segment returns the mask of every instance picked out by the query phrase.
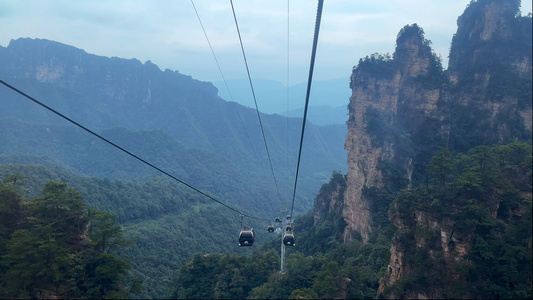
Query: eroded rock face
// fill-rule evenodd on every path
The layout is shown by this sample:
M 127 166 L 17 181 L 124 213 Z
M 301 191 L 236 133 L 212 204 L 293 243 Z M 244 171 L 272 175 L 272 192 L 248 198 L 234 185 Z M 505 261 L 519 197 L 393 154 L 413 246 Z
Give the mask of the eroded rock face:
M 531 135 L 532 114 L 530 101 L 517 94 L 498 95 L 494 90 L 498 80 L 498 71 L 479 64 L 479 60 L 507 51 L 514 55 L 493 59 L 506 68 L 512 68 L 518 79 L 527 82 L 532 77 L 531 55 L 515 49 L 500 49 L 491 44 L 494 37 L 504 41 L 515 41 L 521 37 L 516 34 L 515 16 L 518 9 L 515 1 L 486 1 L 472 2 L 458 21 L 459 27 L 450 54 L 450 63 L 448 71 L 444 72 L 418 25 L 407 26 L 400 32 L 393 57 L 368 57 L 360 62 L 354 69 L 351 76 L 352 95 L 350 99 L 349 110 L 348 131 L 345 142 L 345 150 L 349 150 L 348 159 L 347 190 L 345 194 L 343 214 L 347 224 L 345 237 L 347 241 L 353 239 L 353 232 L 358 232 L 364 241 L 368 241 L 371 234 L 376 229 L 372 227 L 371 204 L 364 200 L 363 188 L 376 187 L 380 188 L 387 185 L 379 166 L 380 162 L 393 159 L 405 169 L 407 182 L 406 188 L 411 186 L 414 166 L 421 163 L 417 154 L 399 154 L 398 135 L 402 134 L 419 146 L 415 138 L 433 139 L 433 146 L 447 147 L 455 141 L 450 141 L 450 133 L 464 120 L 451 120 L 450 102 L 459 107 L 457 111 L 466 111 L 474 107 L 478 112 L 471 115 L 474 125 L 486 128 L 485 143 L 506 143 L 514 141 L 512 129 L 516 126 L 522 126 Z M 369 117 L 369 112 L 379 116 L 380 125 L 387 132 L 376 132 Z M 466 152 L 465 145 L 450 145 Z M 506 122 L 501 119 L 512 120 Z
M 471 3 L 462 16 L 457 19 L 458 29 L 453 39 L 449 57 L 449 66 L 448 71 L 451 82 L 456 85 L 458 89 L 454 96 L 458 102 L 464 105 L 475 105 L 484 111 L 483 117 L 487 119 L 487 126 L 496 132 L 499 138 L 495 142 L 504 143 L 512 134 L 508 124 L 499 124 L 498 114 L 507 114 L 504 118 L 513 118 L 514 114 L 520 116 L 519 124 L 530 131 L 532 122 L 531 95 L 519 95 L 505 88 L 506 80 L 515 82 L 522 81 L 526 84 L 531 81 L 532 67 L 532 61 L 531 46 L 531 24 L 526 25 L 532 21 L 515 17 L 519 11 L 520 2 L 507 0 L 497 1 L 485 0 Z M 513 77 L 502 78 L 502 74 L 513 74 Z
M 470 32 L 474 35 L 476 31 L 479 33 L 479 37 L 484 40 L 491 40 L 496 33 L 503 37 L 509 38 L 513 35 L 512 30 L 512 24 L 510 24 L 509 19 L 505 16 L 510 14 L 512 15 L 516 12 L 516 8 L 514 6 L 512 2 L 506 1 L 494 1 L 487 4 L 484 9 L 484 12 L 482 21 L 478 23 L 479 27 L 480 28 L 474 27 L 478 30 L 473 30 Z
M 346 188 L 345 182 L 330 182 L 330 191 L 325 191 L 322 189 L 315 200 L 313 215 L 314 221 L 314 226 L 322 220 L 326 219 L 329 214 L 340 215 L 342 212 L 343 204 L 342 197 Z M 343 176 L 338 174 L 335 176 Z
M 379 63 L 387 64 L 387 69 L 381 73 L 376 73 L 372 70 L 375 66 L 369 59 L 354 69 L 351 78 L 352 95 L 350 100 L 349 111 L 348 131 L 345 143 L 345 150 L 349 150 L 348 161 L 347 190 L 344 203 L 344 215 L 347 225 L 345 237 L 347 241 L 353 239 L 353 232 L 359 232 L 364 242 L 368 241 L 373 230 L 371 223 L 370 203 L 364 200 L 363 190 L 366 187 L 384 187 L 383 176 L 379 168 L 380 161 L 393 159 L 397 154 L 393 138 L 388 132 L 380 133 L 373 132 L 369 114 L 380 116 L 380 122 L 385 122 L 386 127 L 402 126 L 406 128 L 411 127 L 416 128 L 418 123 L 423 123 L 425 118 L 435 112 L 440 93 L 439 88 L 425 87 L 419 84 L 417 78 L 426 77 L 432 68 L 438 68 L 435 58 L 424 37 L 421 29 L 415 24 L 405 28 L 399 39 L 395 54 L 393 59 L 388 58 Z M 412 158 L 404 157 L 406 170 Z M 398 121 L 406 117 L 410 118 L 409 122 Z M 411 177 L 406 174 L 406 178 Z
M 519 2 L 511 0 L 479 0 L 470 4 L 458 21 L 458 29 L 452 44 L 448 71 L 444 71 L 420 28 L 415 24 L 404 27 L 398 36 L 397 46 L 392 57 L 373 55 L 361 60 L 352 73 L 350 86 L 352 90 L 349 107 L 348 131 L 344 146 L 348 153 L 347 185 L 342 213 L 346 223 L 345 242 L 360 237 L 367 243 L 379 229 L 374 222 L 373 201 L 364 193 L 370 188 L 391 188 L 391 183 L 383 169 L 383 162 L 393 162 L 402 173 L 406 183 L 401 188 L 410 188 L 421 183 L 429 157 L 435 154 L 436 148 L 443 147 L 458 152 L 466 152 L 476 145 L 489 145 L 531 140 L 532 121 L 531 98 L 532 59 L 530 42 L 531 26 L 531 20 L 517 17 Z M 415 251 L 427 259 L 440 262 L 441 280 L 448 283 L 459 282 L 462 277 L 455 267 L 473 264 L 467 257 L 473 246 L 475 231 L 467 229 L 457 230 L 456 220 L 428 210 L 396 206 L 389 211 L 389 219 L 397 229 L 391 250 L 390 264 L 380 283 L 379 293 L 386 298 L 440 298 L 452 294 L 446 285 L 424 291 L 408 291 L 400 294 L 390 288 L 413 273 L 412 258 Z M 502 196 L 496 192 L 486 204 L 494 221 L 499 219 L 498 213 Z M 506 215 L 519 217 L 524 208 L 518 208 Z M 472 132 L 479 132 L 474 143 L 467 136 Z M 520 195 L 524 199 L 531 199 L 531 193 L 522 191 Z M 504 86 L 515 86 L 520 81 L 521 90 Z M 466 137 L 457 137 L 466 132 Z M 410 148 L 404 145 L 415 145 Z

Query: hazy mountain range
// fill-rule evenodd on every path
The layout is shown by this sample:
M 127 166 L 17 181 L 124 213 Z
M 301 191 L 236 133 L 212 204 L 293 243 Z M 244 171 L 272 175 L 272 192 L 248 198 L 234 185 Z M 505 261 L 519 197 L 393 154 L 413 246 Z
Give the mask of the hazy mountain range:
M 90 129 L 112 137 L 120 145 L 127 145 L 136 154 L 150 161 L 160 162 L 166 171 L 182 176 L 192 184 L 214 191 L 221 185 L 210 181 L 215 170 L 227 181 L 226 190 L 243 186 L 253 190 L 256 186 L 270 191 L 263 191 L 264 197 L 280 202 L 288 201 L 294 179 L 302 119 L 261 113 L 265 137 L 268 147 L 267 152 L 255 110 L 220 98 L 213 83 L 199 81 L 178 72 L 169 70 L 162 71 L 149 60 L 144 64 L 137 60 L 95 56 L 77 48 L 52 41 L 26 38 L 11 41 L 8 47 L 0 47 L 0 75 L 3 80 Z M 1 90 L 3 108 L 0 112 L 2 123 L 0 156 L 11 157 L 10 162 L 25 163 L 21 155 L 38 155 L 59 161 L 85 175 L 125 179 L 144 179 L 159 173 L 124 163 L 124 155 L 109 147 L 100 155 L 91 154 L 95 147 L 102 147 L 97 140 L 87 141 L 86 134 L 69 123 L 3 86 Z M 305 204 L 302 210 L 309 208 L 313 198 L 322 183 L 326 182 L 333 171 L 345 171 L 347 157 L 343 147 L 346 131 L 344 120 L 335 125 L 319 126 L 309 123 L 306 129 L 301 162 L 298 196 Z M 199 165 L 192 162 L 197 159 L 180 159 L 188 156 L 185 152 L 212 158 L 227 165 L 222 169 L 212 169 L 208 159 L 204 159 L 206 173 L 193 176 Z M 238 177 L 257 177 L 257 184 L 236 180 Z M 270 102 L 260 97 L 259 105 Z M 258 85 L 257 95 L 263 95 Z
M 309 105 L 307 118 L 311 122 L 318 125 L 339 124 L 345 124 L 347 120 L 349 98 L 351 92 L 349 88 L 349 76 L 342 78 L 330 80 L 314 81 L 311 86 L 311 91 L 309 99 Z M 274 113 L 285 116 L 294 117 L 303 117 L 303 113 L 307 88 L 307 83 L 303 83 L 292 85 L 288 87 L 277 81 L 261 79 L 253 79 L 252 82 L 258 103 L 259 110 L 266 113 Z M 234 101 L 245 106 L 255 108 L 250 86 L 248 79 L 234 79 L 236 80 L 218 81 L 212 83 L 218 88 L 220 97 L 229 101 Z
M 221 98 L 214 84 L 199 81 L 176 71 L 160 69 L 150 62 L 92 55 L 80 49 L 49 40 L 21 38 L 10 42 L 9 46 L 0 48 L 0 79 L 128 151 L 228 205 L 249 214 L 269 220 L 279 216 L 280 206 L 290 207 L 303 118 L 260 113 L 269 155 L 266 150 L 256 110 Z M 166 297 L 173 277 L 184 259 L 199 251 L 247 253 L 249 249 L 239 249 L 236 240 L 241 225 L 239 215 L 160 173 L 5 86 L 0 86 L 0 178 L 16 173 L 24 177 L 24 197 L 36 197 L 47 180 L 62 181 L 80 191 L 88 205 L 114 213 L 134 246 L 119 254 L 131 263 L 134 276 L 143 280 L 143 297 Z M 298 215 L 310 209 L 321 186 L 328 181 L 333 171 L 346 172 L 347 153 L 344 149 L 346 126 L 343 121 L 322 127 L 310 121 L 306 127 L 294 211 Z M 257 246 L 273 237 L 262 229 L 266 222 L 245 218 L 244 224 L 257 228 Z M 259 97 L 259 106 L 269 101 Z

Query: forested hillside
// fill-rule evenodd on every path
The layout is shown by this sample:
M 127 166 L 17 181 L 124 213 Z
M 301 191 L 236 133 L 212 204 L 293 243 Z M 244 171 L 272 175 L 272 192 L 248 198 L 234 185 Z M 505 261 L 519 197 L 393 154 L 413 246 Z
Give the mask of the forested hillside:
M 118 273 L 129 276 L 131 283 L 121 281 L 117 291 L 122 298 L 133 287 L 130 297 L 144 297 L 201 299 L 224 298 L 374 298 L 389 261 L 391 240 L 396 231 L 390 222 L 374 241 L 367 243 L 357 240 L 344 244 L 342 235 L 343 219 L 325 207 L 321 207 L 319 198 L 329 199 L 339 187 L 346 184 L 345 176 L 334 172 L 330 182 L 322 186 L 314 211 L 298 217 L 294 223 L 297 233 L 297 247 L 287 249 L 286 274 L 279 274 L 279 235 L 258 231 L 258 243 L 263 244 L 249 255 L 243 255 L 251 249 L 237 249 L 238 218 L 227 216 L 216 207 L 194 195 L 187 195 L 168 180 L 155 177 L 147 182 L 115 182 L 93 178 L 73 177 L 41 167 L 5 165 L 0 169 L 4 179 L 2 195 L 19 195 L 15 197 L 2 196 L 4 239 L 17 241 L 15 230 L 36 227 L 23 221 L 36 220 L 20 213 L 27 204 L 30 212 L 39 213 L 39 205 L 77 199 L 80 211 L 65 210 L 51 215 L 59 226 L 72 223 L 60 221 L 84 214 L 78 225 L 95 216 L 112 216 L 85 209 L 81 198 L 94 207 L 102 206 L 122 216 L 124 236 L 133 243 L 128 247 L 116 247 L 113 252 L 132 266 L 129 273 Z M 462 266 L 464 277 L 456 281 L 455 297 L 463 293 L 467 282 L 471 296 L 514 298 L 531 297 L 531 283 L 531 201 L 520 200 L 520 194 L 531 185 L 531 146 L 518 143 L 492 147 L 479 146 L 468 153 L 453 156 L 445 150 L 431 160 L 427 170 L 430 175 L 426 184 L 400 193 L 393 203 L 399 212 L 422 211 L 445 218 L 461 213 L 462 227 L 456 227 L 454 240 L 459 241 L 469 232 L 474 232 L 475 247 L 468 258 L 475 264 Z M 5 278 L 4 292 L 10 296 L 13 288 L 26 292 L 65 293 L 64 279 L 77 284 L 69 293 L 89 293 L 79 285 L 77 275 L 57 273 L 57 279 L 52 280 L 33 275 L 37 270 L 28 268 L 27 288 L 22 289 L 11 276 L 24 261 L 15 262 L 9 252 L 11 242 L 7 242 L 1 259 Z M 411 260 L 416 267 L 410 277 L 396 284 L 394 292 L 424 288 L 424 281 L 441 282 L 447 271 L 423 258 L 426 252 L 412 253 Z M 423 238 L 428 247 L 439 240 L 433 231 L 413 231 L 407 229 L 393 239 L 406 243 Z M 497 212 L 505 222 L 493 222 L 491 208 L 492 198 L 483 195 L 498 195 L 503 198 Z M 75 189 L 67 189 L 66 184 L 48 182 L 40 194 L 35 191 L 47 178 L 68 182 Z M 38 194 L 25 205 L 22 194 Z M 514 219 L 512 211 L 522 210 L 522 218 Z M 15 171 L 30 175 L 4 177 Z M 214 223 L 227 225 L 216 229 L 209 226 Z M 30 251 L 33 246 L 27 244 L 24 251 Z M 402 216 L 390 216 L 394 222 Z M 91 241 L 95 244 L 98 238 L 91 236 Z M 503 240 L 494 230 L 506 236 Z M 152 242 L 160 239 L 162 246 Z M 171 214 L 176 207 L 179 214 Z M 190 258 L 182 265 L 184 257 Z M 432 255 L 439 255 L 435 248 Z M 153 199 L 148 204 L 144 199 Z
M 428 167 L 429 176 L 427 182 L 411 190 L 402 191 L 392 204 L 389 217 L 397 228 L 393 241 L 392 255 L 402 256 L 398 263 L 411 266 L 396 283 L 381 288 L 380 292 L 389 297 L 410 297 L 418 292 L 430 293 L 432 298 L 439 298 L 526 299 L 532 297 L 533 264 L 531 252 L 532 242 L 532 149 L 530 144 L 513 143 L 499 146 L 478 146 L 470 150 L 467 155 L 461 153 L 453 155 L 446 148 L 433 158 Z M 382 278 L 383 283 L 391 282 L 391 271 Z M 443 230 L 439 226 L 452 229 L 449 235 Z
M 272 250 L 279 248 L 279 240 L 274 240 L 249 256 L 217 255 L 202 252 L 187 260 L 174 283 L 172 297 L 180 299 L 227 299 L 231 298 L 266 299 L 373 299 L 379 294 L 409 295 L 426 289 L 429 285 L 441 285 L 449 294 L 440 294 L 443 298 L 522 299 L 532 298 L 532 265 L 531 247 L 532 235 L 532 199 L 522 198 L 521 194 L 531 190 L 532 170 L 531 146 L 520 143 L 492 147 L 480 146 L 452 157 L 445 149 L 431 160 L 427 169 L 429 176 L 426 184 L 399 193 L 392 203 L 399 215 L 390 215 L 395 225 L 404 224 L 398 231 L 390 221 L 384 221 L 383 229 L 372 242 L 364 243 L 359 239 L 344 244 L 342 234 L 342 218 L 317 204 L 314 213 L 308 213 L 297 218 L 294 223 L 298 231 L 295 248 L 288 247 L 287 274 L 279 274 L 279 252 Z M 446 269 L 443 254 L 439 249 L 440 232 L 402 223 L 409 220 L 412 213 L 419 214 L 422 221 L 430 216 L 440 219 L 453 218 L 460 221 L 449 244 L 460 243 L 467 235 L 475 241 L 474 247 L 464 258 L 472 263 L 463 264 L 459 257 L 453 268 L 461 274 L 460 278 L 448 278 L 451 270 Z M 424 243 L 415 253 L 406 252 L 405 257 L 414 267 L 409 276 L 399 281 L 392 287 L 378 292 L 378 288 L 387 268 L 391 253 L 391 241 L 396 241 L 406 249 L 410 249 L 412 243 Z M 336 172 L 328 184 L 324 184 L 318 197 L 329 197 L 336 188 L 346 183 L 345 177 Z M 502 198 L 497 211 L 493 211 L 494 196 Z M 515 210 L 520 210 L 520 217 L 512 217 Z M 491 215 L 496 213 L 501 216 L 496 221 Z M 387 211 L 388 207 L 376 208 Z
M 13 174 L 18 174 L 18 190 L 27 199 L 38 197 L 42 186 L 49 180 L 66 183 L 83 197 L 84 202 L 89 206 L 113 214 L 123 230 L 125 238 L 131 241 L 132 247 L 116 249 L 115 254 L 131 265 L 130 272 L 133 277 L 142 281 L 141 290 L 129 296 L 136 298 L 163 298 L 170 293 L 172 279 L 185 259 L 200 251 L 207 251 L 211 253 L 223 253 L 228 252 L 246 255 L 251 250 L 238 248 L 237 238 L 241 227 L 239 215 L 185 188 L 181 185 L 169 179 L 156 176 L 145 181 L 127 181 L 103 179 L 92 177 L 78 176 L 36 165 L 27 166 L 8 164 L 0 166 L 0 178 L 8 178 Z M 263 221 L 245 220 L 246 225 L 257 228 L 256 244 L 260 245 L 273 237 L 266 233 L 267 224 Z
M 70 188 L 64 183 L 49 181 L 43 186 L 40 196 L 26 200 L 21 193 L 24 180 L 19 174 L 3 178 L 0 188 L 0 298 L 36 298 L 40 299 L 61 298 L 126 298 L 133 292 L 139 292 L 139 281 L 128 275 L 129 264 L 115 255 L 116 250 L 129 244 L 122 236 L 122 230 L 115 222 L 112 214 L 94 209 L 87 206 L 78 192 Z
M 157 175 L 162 176 L 160 172 L 77 128 L 66 125 L 40 124 L 11 120 L 0 120 L 0 126 L 6 129 L 0 136 L 4 154 L 0 156 L 0 163 L 21 164 L 42 164 L 52 168 L 78 175 L 87 175 L 102 178 L 126 180 L 147 180 Z M 265 211 L 267 209 L 258 204 L 264 201 L 280 201 L 271 194 L 270 185 L 273 179 L 257 174 L 250 174 L 224 157 L 212 152 L 187 147 L 166 132 L 158 131 L 132 131 L 122 128 L 101 130 L 100 134 L 122 147 L 179 178 L 232 204 L 239 205 L 247 205 Z M 256 181 L 256 185 L 243 185 L 252 178 Z M 242 203 L 241 198 L 249 198 L 251 203 Z M 281 187 L 288 188 L 288 184 Z

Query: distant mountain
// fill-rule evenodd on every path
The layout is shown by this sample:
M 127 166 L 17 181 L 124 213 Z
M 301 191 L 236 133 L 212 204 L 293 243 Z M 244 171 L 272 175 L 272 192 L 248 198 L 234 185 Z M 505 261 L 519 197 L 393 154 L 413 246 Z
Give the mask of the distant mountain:
M 280 82 L 271 80 L 259 79 L 253 79 L 252 82 L 256 96 L 259 110 L 268 113 L 275 113 L 283 115 L 287 115 L 287 111 L 291 111 L 304 108 L 307 89 L 307 83 L 301 83 L 292 85 L 288 88 Z M 351 92 L 349 88 L 349 76 L 342 78 L 330 80 L 314 80 L 311 86 L 309 105 L 312 106 L 346 107 L 349 102 Z M 228 101 L 234 101 L 245 106 L 255 108 L 250 86 L 248 79 L 233 79 L 235 80 L 219 81 L 212 82 L 218 88 L 220 97 Z M 309 120 L 316 124 L 322 124 L 313 117 L 319 117 L 319 113 L 313 115 Z M 302 117 L 302 114 L 298 115 L 289 114 L 289 116 Z M 335 124 L 344 124 L 344 121 Z M 287 102 L 287 92 L 289 96 Z
M 226 161 L 228 167 L 220 173 L 227 178 L 238 178 L 225 185 L 225 189 L 254 188 L 245 178 L 258 177 L 258 182 L 269 183 L 268 198 L 277 198 L 268 158 L 255 109 L 224 100 L 217 95 L 217 89 L 212 83 L 199 81 L 175 71 L 168 70 L 162 71 L 149 61 L 144 64 L 135 59 L 110 58 L 89 54 L 80 49 L 49 40 L 23 38 L 10 41 L 9 47 L 0 47 L 0 78 L 87 127 L 112 137 L 120 144 L 128 145 L 135 149 L 141 144 L 138 154 L 160 163 L 171 172 L 190 178 L 192 170 L 184 171 L 185 160 L 170 161 L 170 158 L 194 157 L 193 153 L 214 158 L 218 162 Z M 0 87 L 2 102 L 0 120 L 10 120 L 1 123 L 0 137 L 4 142 L 0 150 L 1 155 L 46 155 L 85 174 L 124 179 L 146 178 L 150 172 L 118 163 L 121 159 L 109 159 L 108 164 L 101 164 L 108 170 L 101 170 L 88 159 L 95 157 L 86 143 L 98 143 L 78 136 L 88 134 L 81 131 L 73 132 L 63 127 L 72 125 L 5 87 Z M 311 123 L 306 128 L 301 162 L 298 194 L 306 205 L 296 208 L 302 212 L 311 206 L 313 196 L 334 171 L 346 171 L 347 154 L 343 148 L 346 131 L 346 125 L 317 126 Z M 288 118 L 277 115 L 261 114 L 265 134 L 274 171 L 284 199 L 289 197 L 294 176 L 301 128 L 301 118 Z M 220 183 L 208 174 L 198 174 L 194 182 L 215 191 Z M 204 172 L 215 172 L 213 164 L 205 159 Z M 110 148 L 102 153 L 106 156 L 117 150 Z M 180 147 L 163 146 L 170 141 Z M 230 172 L 248 174 L 242 178 Z M 29 137 L 37 137 L 33 141 Z
M 338 107 L 333 107 L 324 105 L 322 106 L 309 106 L 308 111 L 307 119 L 313 123 L 317 125 L 345 124 L 348 119 L 348 110 L 346 105 Z M 304 108 L 291 110 L 287 113 L 281 114 L 286 116 L 293 117 L 303 116 L 303 112 Z

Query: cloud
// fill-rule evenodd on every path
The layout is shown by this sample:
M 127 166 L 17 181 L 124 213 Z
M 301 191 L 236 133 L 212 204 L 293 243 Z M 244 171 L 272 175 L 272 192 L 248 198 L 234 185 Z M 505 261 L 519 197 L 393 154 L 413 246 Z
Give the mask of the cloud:
M 150 60 L 162 69 L 173 69 L 201 80 L 221 80 L 209 47 L 190 1 L 160 0 L 156 1 L 140 0 L 100 0 L 82 1 L 60 0 L 7 0 L 0 2 L 0 17 L 6 30 L 0 31 L 0 45 L 7 46 L 10 40 L 22 37 L 50 39 L 77 47 L 97 55 L 136 58 L 143 62 Z M 348 76 L 352 66 L 362 57 L 376 52 L 381 53 L 394 52 L 396 34 L 406 25 L 416 23 L 424 29 L 427 39 L 431 40 L 435 51 L 446 58 L 452 37 L 456 30 L 456 21 L 471 0 L 325 0 L 317 57 L 317 67 L 325 71 L 315 73 L 315 78 L 326 79 Z M 290 50 L 291 82 L 304 82 L 307 78 L 317 5 L 317 1 L 301 0 L 291 0 L 287 16 L 287 1 L 255 0 L 233 0 L 243 43 L 253 76 L 274 79 L 286 77 L 287 45 Z M 228 1 L 195 0 L 194 2 L 217 58 L 228 78 L 246 77 L 242 55 L 231 7 Z M 523 0 L 522 11 L 531 11 L 531 3 Z M 291 29 L 288 35 L 287 26 Z

